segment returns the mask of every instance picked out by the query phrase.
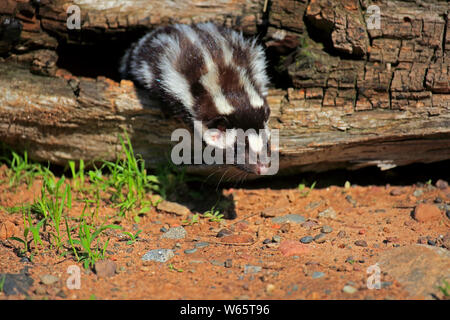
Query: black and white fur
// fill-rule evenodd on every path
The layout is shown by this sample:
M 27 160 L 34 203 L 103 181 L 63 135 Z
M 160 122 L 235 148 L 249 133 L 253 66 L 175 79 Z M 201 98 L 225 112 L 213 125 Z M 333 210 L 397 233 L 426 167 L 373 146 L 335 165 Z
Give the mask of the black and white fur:
M 262 129 L 268 131 L 267 122 L 271 111 L 266 100 L 269 79 L 266 73 L 266 61 L 263 48 L 254 40 L 245 39 L 241 33 L 209 23 L 202 23 L 192 26 L 180 24 L 159 28 L 147 34 L 129 48 L 122 59 L 119 71 L 123 78 L 132 80 L 151 94 L 159 97 L 164 100 L 170 109 L 177 110 L 183 114 L 183 118 L 189 125 L 196 119 L 203 123 L 204 129 L 216 129 L 213 134 L 203 136 L 204 141 L 210 145 L 225 149 L 235 129 L 255 129 L 257 133 Z M 268 167 L 259 162 L 255 165 L 247 164 L 237 166 L 248 172 L 262 174 Z M 262 139 L 256 135 L 249 135 L 247 139 L 249 147 L 258 152 L 262 151 Z

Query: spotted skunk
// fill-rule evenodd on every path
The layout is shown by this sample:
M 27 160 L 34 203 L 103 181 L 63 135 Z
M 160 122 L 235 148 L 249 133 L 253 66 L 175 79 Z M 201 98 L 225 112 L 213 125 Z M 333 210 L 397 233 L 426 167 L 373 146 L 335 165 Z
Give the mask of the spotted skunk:
M 201 121 L 204 131 L 215 128 L 202 136 L 205 144 L 224 149 L 235 142 L 236 129 L 262 131 L 269 132 L 267 122 L 271 111 L 266 100 L 269 79 L 266 73 L 266 61 L 263 48 L 254 40 L 245 39 L 241 33 L 209 23 L 202 23 L 191 26 L 180 24 L 155 29 L 144 36 L 127 50 L 121 61 L 119 70 L 123 78 L 133 80 L 137 85 L 166 102 L 166 106 L 183 114 L 184 121 L 192 127 L 194 121 Z M 263 139 L 257 134 L 251 134 L 246 137 L 245 163 L 236 165 L 239 169 L 256 174 L 266 174 L 268 166 L 260 161 L 252 164 L 248 161 L 248 146 L 257 153 L 262 150 L 263 144 L 268 144 L 268 139 Z M 266 150 L 270 153 L 270 145 Z

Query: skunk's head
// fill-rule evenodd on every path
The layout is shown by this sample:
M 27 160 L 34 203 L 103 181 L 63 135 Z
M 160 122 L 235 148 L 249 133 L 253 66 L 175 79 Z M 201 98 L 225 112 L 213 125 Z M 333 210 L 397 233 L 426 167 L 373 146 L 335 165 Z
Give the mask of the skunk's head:
M 207 145 L 224 150 L 224 163 L 233 164 L 238 168 L 246 172 L 258 175 L 263 175 L 267 173 L 270 165 L 269 160 L 271 155 L 270 132 L 267 124 L 270 113 L 270 109 L 267 104 L 265 97 L 264 104 L 259 108 L 255 108 L 246 106 L 241 108 L 235 108 L 234 112 L 226 115 L 217 115 L 204 123 L 204 130 L 203 139 Z

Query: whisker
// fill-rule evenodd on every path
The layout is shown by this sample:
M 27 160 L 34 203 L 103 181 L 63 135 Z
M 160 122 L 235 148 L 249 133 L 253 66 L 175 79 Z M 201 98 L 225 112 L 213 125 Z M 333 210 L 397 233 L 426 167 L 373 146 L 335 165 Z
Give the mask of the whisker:
M 219 186 L 223 178 L 226 174 L 231 168 L 227 168 L 229 169 L 226 169 L 224 173 L 223 172 L 222 176 L 219 181 L 216 187 L 216 191 L 218 191 Z

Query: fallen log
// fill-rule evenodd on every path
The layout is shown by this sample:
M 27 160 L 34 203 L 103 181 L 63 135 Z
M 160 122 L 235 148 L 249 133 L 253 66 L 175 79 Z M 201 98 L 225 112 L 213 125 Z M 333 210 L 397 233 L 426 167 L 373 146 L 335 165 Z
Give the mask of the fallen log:
M 121 147 L 117 136 L 128 130 L 136 153 L 141 154 L 151 168 L 166 161 L 172 145 L 170 138 L 172 131 L 180 126 L 179 122 L 164 117 L 157 104 L 138 92 L 130 81 L 115 82 L 106 78 L 47 77 L 33 74 L 27 69 L 17 65 L 2 63 L 0 69 L 0 139 L 20 150 L 27 150 L 31 158 L 62 165 L 73 159 L 82 159 L 87 162 L 101 159 L 114 160 Z M 271 89 L 268 97 L 272 111 L 270 122 L 272 128 L 280 130 L 280 173 L 291 174 L 307 170 L 320 171 L 336 168 L 354 169 L 376 165 L 383 169 L 419 162 L 429 163 L 450 158 L 450 112 L 448 103 L 441 106 L 427 107 L 418 103 L 414 109 L 357 111 L 351 112 L 345 108 L 310 108 L 303 89 Z M 212 169 L 207 166 L 190 166 L 187 171 L 209 174 Z

